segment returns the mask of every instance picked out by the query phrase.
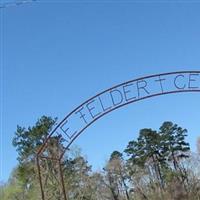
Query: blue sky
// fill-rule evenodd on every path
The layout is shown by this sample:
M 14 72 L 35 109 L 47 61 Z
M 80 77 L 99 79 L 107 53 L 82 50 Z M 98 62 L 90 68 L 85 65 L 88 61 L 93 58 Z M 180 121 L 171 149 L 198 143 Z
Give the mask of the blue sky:
M 40 116 L 45 115 L 56 117 L 60 120 L 69 112 L 85 100 L 101 91 L 119 83 L 142 76 L 166 72 L 184 70 L 200 70 L 200 3 L 193 1 L 183 1 L 126 1 L 47 1 L 43 0 L 32 3 L 1 9 L 1 47 L 2 51 L 1 55 L 1 87 L 3 95 L 1 95 L 2 110 L 1 139 L 1 175 L 0 180 L 6 181 L 13 167 L 17 165 L 15 149 L 11 145 L 17 124 L 27 127 L 33 125 Z M 165 120 L 170 120 L 188 129 L 189 133 L 188 140 L 195 152 L 196 137 L 200 136 L 199 109 L 200 94 L 177 94 L 145 100 L 122 108 L 107 115 L 87 129 L 74 144 L 81 147 L 83 153 L 95 169 L 100 169 L 112 151 L 116 149 L 122 151 L 130 140 L 136 138 L 140 129 L 146 127 L 157 129 Z

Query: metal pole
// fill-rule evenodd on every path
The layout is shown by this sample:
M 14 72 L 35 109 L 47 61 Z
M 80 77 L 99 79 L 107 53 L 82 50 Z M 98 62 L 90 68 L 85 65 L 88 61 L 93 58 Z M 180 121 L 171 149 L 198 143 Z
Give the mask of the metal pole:
M 59 165 L 60 177 L 62 188 L 64 200 L 67 200 L 66 192 L 65 187 L 63 173 L 61 165 L 61 159 L 59 159 Z
M 45 200 L 44 192 L 42 182 L 41 172 L 39 160 L 39 156 L 37 155 L 36 159 L 38 172 L 39 180 L 40 185 L 41 193 L 42 200 Z

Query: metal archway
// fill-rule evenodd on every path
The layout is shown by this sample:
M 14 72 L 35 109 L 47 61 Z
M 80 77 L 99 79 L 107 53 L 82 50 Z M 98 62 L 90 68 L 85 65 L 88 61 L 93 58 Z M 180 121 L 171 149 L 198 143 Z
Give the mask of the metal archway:
M 65 117 L 54 129 L 49 135 L 37 153 L 37 163 L 38 173 L 40 184 L 42 200 L 46 200 L 44 189 L 44 181 L 42 177 L 43 176 L 41 168 L 43 160 L 50 160 L 55 163 L 58 169 L 60 178 L 59 179 L 61 187 L 60 191 L 62 194 L 62 199 L 67 200 L 66 192 L 64 182 L 64 178 L 62 169 L 61 165 L 61 161 L 65 153 L 69 148 L 76 138 L 87 128 L 96 121 L 105 115 L 119 108 L 132 103 L 149 98 L 158 96 L 162 95 L 178 93 L 196 92 L 200 92 L 200 71 L 181 71 L 177 72 L 172 72 L 153 75 L 143 77 L 128 81 L 110 88 L 94 96 L 86 101 L 76 108 Z M 49 156 L 46 152 L 48 144 L 53 136 L 57 136 L 64 141 L 64 147 L 62 151 L 57 153 L 56 157 Z

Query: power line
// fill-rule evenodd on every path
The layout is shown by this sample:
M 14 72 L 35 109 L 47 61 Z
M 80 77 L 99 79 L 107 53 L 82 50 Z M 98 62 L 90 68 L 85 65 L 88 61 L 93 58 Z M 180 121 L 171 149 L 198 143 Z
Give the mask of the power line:
M 18 0 L 13 2 L 8 2 L 2 3 L 1 1 L 0 5 L 0 9 L 11 7 L 19 6 L 25 4 L 30 3 L 38 0 Z

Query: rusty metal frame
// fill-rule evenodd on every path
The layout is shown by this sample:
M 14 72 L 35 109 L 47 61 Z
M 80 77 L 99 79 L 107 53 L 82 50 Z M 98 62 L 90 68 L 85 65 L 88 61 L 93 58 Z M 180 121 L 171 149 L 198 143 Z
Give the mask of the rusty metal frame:
M 76 108 L 65 117 L 53 130 L 48 136 L 46 140 L 45 140 L 43 144 L 38 151 L 36 156 L 36 160 L 38 172 L 39 181 L 41 192 L 41 196 L 42 200 L 45 200 L 44 190 L 42 182 L 42 177 L 40 163 L 40 159 L 45 159 L 54 160 L 59 162 L 59 166 L 60 178 L 63 195 L 63 200 L 67 200 L 66 189 L 65 190 L 64 178 L 62 169 L 61 164 L 62 159 L 65 153 L 69 148 L 74 141 L 80 136 L 80 134 L 92 124 L 99 119 L 105 115 L 119 108 L 124 106 L 135 102 L 153 97 L 170 94 L 180 93 L 199 92 L 200 92 L 200 84 L 198 88 L 184 89 L 175 90 L 163 92 L 163 91 L 158 93 L 142 97 L 142 98 L 135 99 L 130 101 L 123 104 L 121 104 L 105 112 L 101 115 L 95 118 L 82 129 L 78 132 L 72 137 L 69 137 L 69 141 L 64 150 L 58 157 L 59 158 L 52 158 L 43 156 L 42 154 L 45 149 L 48 142 L 52 136 L 65 121 L 74 113 L 79 109 L 92 100 L 96 98 L 105 93 L 124 85 L 138 81 L 152 78 L 157 77 L 175 75 L 192 74 L 196 74 L 200 75 L 200 71 L 179 71 L 177 72 L 173 72 L 158 74 L 147 76 L 146 76 L 128 81 L 117 85 L 101 92 L 86 101 Z

